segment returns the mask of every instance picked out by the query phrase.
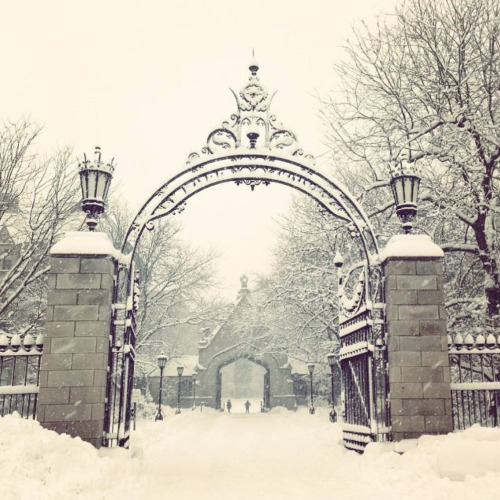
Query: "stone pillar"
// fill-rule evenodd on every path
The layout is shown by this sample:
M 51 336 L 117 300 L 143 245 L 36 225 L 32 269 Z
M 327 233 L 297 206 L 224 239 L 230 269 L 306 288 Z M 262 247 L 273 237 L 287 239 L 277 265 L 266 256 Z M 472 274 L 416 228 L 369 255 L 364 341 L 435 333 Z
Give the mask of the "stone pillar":
M 443 251 L 426 235 L 400 235 L 392 238 L 381 255 L 385 282 L 386 325 L 388 336 L 389 387 L 391 424 L 394 440 L 416 438 L 424 434 L 439 434 L 452 432 L 450 379 L 443 286 Z
M 37 412 L 37 418 L 45 428 L 79 437 L 97 447 L 102 445 L 104 425 L 108 361 L 110 342 L 115 265 L 114 247 L 104 233 L 83 233 L 70 233 L 51 249 L 51 271 L 49 277 L 49 289 L 44 348 L 40 374 L 40 389 Z

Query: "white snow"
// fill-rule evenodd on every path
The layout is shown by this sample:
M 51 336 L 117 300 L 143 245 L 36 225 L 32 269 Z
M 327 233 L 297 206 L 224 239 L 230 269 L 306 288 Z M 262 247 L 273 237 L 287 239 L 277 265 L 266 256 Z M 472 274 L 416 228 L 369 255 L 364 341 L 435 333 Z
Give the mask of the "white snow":
M 39 393 L 39 386 L 33 384 L 31 385 L 16 385 L 0 386 L 0 395 L 7 395 L 28 394 L 35 394 Z
M 392 236 L 386 246 L 380 253 L 379 257 L 381 263 L 391 257 L 444 257 L 444 252 L 438 245 L 433 242 L 429 236 L 424 234 L 410 235 L 405 234 Z
M 164 422 L 138 420 L 138 431 L 132 432 L 132 450 L 114 449 L 97 450 L 80 440 L 42 429 L 37 422 L 13 416 L 0 418 L 0 499 L 7 500 L 30 498 L 35 500 L 164 499 L 197 500 L 248 499 L 271 500 L 327 499 L 344 500 L 390 499 L 491 500 L 498 498 L 500 484 L 500 429 L 473 428 L 463 432 L 439 437 L 425 437 L 409 442 L 404 454 L 394 452 L 392 444 L 370 444 L 363 456 L 348 450 L 339 444 L 341 436 L 340 425 L 329 423 L 326 409 L 320 408 L 312 417 L 304 408 L 295 413 L 279 408 L 264 414 L 221 414 L 207 408 L 203 412 L 184 410 L 179 416 L 166 409 Z
M 73 231 L 71 232 L 66 232 L 63 238 L 53 245 L 50 252 L 51 255 L 110 255 L 114 257 L 118 260 L 122 259 L 122 254 L 115 247 L 107 234 L 100 232 L 81 232 Z

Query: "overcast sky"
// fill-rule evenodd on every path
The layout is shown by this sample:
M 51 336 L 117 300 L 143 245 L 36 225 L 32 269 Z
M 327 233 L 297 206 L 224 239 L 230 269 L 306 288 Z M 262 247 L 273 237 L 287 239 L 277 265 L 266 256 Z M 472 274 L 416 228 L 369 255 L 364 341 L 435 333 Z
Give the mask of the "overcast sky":
M 182 168 L 189 153 L 202 147 L 208 134 L 236 110 L 230 87 L 238 91 L 247 81 L 252 49 L 260 65 L 260 79 L 269 91 L 279 90 L 273 102 L 274 111 L 285 126 L 296 133 L 304 149 L 316 155 L 325 153 L 315 94 L 336 86 L 332 63 L 342 55 L 342 47 L 353 25 L 362 19 L 372 24 L 378 12 L 392 12 L 396 0 L 254 0 L 250 1 L 228 0 L 88 0 L 82 1 L 0 0 L 0 38 L 2 73 L 0 81 L 0 115 L 4 121 L 28 117 L 45 126 L 42 147 L 48 149 L 70 144 L 77 154 L 92 151 L 95 144 L 100 144 L 105 158 L 115 157 L 118 164 L 114 181 L 132 209 L 137 210 L 153 191 Z M 221 253 L 220 266 L 225 296 L 234 297 L 239 285 L 239 275 L 266 270 L 275 238 L 273 220 L 278 214 L 286 211 L 292 189 L 275 185 L 257 187 L 253 193 L 248 187 L 231 184 L 213 188 L 190 199 L 185 212 L 178 217 L 185 223 L 185 238 L 197 246 L 211 245 Z

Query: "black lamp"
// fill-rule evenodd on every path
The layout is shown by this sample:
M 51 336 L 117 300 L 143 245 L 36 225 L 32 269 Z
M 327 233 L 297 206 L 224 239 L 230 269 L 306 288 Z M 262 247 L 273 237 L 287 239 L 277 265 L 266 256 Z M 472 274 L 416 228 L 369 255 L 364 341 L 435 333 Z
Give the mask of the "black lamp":
M 404 161 L 400 161 L 398 167 L 390 174 L 392 175 L 390 183 L 396 207 L 396 212 L 402 223 L 405 234 L 411 234 L 414 220 L 416 219 L 418 194 L 421 179 L 416 173 L 415 164 Z
M 89 231 L 95 231 L 99 218 L 103 214 L 114 169 L 113 160 L 106 164 L 101 160 L 101 151 L 99 146 L 95 147 L 94 160 L 90 161 L 84 154 L 84 161 L 79 164 L 79 172 L 82 195 L 82 209 L 86 214 L 87 218 L 86 221 Z

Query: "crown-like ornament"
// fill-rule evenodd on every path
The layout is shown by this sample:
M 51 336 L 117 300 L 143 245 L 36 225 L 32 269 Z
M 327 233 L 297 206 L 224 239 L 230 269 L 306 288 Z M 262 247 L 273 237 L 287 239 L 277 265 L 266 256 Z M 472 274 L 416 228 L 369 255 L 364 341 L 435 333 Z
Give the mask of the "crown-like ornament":
M 274 152 L 287 153 L 293 156 L 300 156 L 310 164 L 314 165 L 314 159 L 312 155 L 305 154 L 299 145 L 295 134 L 284 127 L 270 111 L 271 103 L 276 93 L 270 94 L 261 83 L 258 75 L 259 65 L 253 58 L 249 66 L 250 74 L 247 84 L 237 93 L 231 89 L 236 101 L 237 113 L 231 115 L 230 120 L 222 123 L 222 127 L 213 130 L 208 136 L 206 146 L 202 148 L 201 152 L 194 152 L 189 155 L 187 165 L 193 164 L 203 160 L 206 156 L 234 153 L 249 154 L 249 150 L 268 154 Z

